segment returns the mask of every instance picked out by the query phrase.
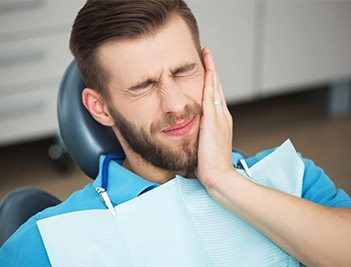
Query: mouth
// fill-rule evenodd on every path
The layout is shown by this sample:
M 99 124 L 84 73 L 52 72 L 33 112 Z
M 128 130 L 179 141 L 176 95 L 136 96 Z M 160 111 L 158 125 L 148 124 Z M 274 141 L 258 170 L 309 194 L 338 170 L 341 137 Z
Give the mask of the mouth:
M 194 117 L 190 119 L 177 124 L 162 130 L 163 133 L 170 136 L 183 136 L 189 134 L 195 124 L 195 118 L 197 117 Z

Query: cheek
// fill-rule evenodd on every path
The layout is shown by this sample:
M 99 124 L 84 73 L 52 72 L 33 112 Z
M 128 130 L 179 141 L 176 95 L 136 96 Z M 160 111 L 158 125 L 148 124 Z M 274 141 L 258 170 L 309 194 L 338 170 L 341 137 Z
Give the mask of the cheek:
M 158 99 L 153 96 L 143 98 L 138 101 L 134 101 L 127 97 L 122 95 L 117 95 L 119 96 L 114 96 L 117 100 L 113 102 L 114 107 L 118 107 L 120 114 L 138 130 L 141 129 L 146 132 L 150 134 L 150 128 L 153 122 L 160 117 L 160 112 L 157 108 L 158 104 L 157 103 Z
M 148 132 L 149 130 L 149 125 L 150 121 L 149 121 L 151 110 L 138 105 L 127 105 L 129 106 L 125 106 L 125 108 L 123 111 L 122 115 L 138 130 L 142 129 L 143 130 Z
M 196 97 L 196 101 L 198 104 L 202 104 L 203 91 L 204 87 L 204 81 L 201 77 L 201 81 L 200 79 L 197 84 Z
M 156 102 L 153 98 L 153 101 L 146 101 L 141 105 L 137 107 L 135 107 L 135 110 L 139 110 L 133 112 L 135 115 L 135 124 L 139 127 L 137 128 L 141 128 L 146 132 L 150 134 L 152 131 L 152 126 L 157 128 L 160 120 L 160 111 L 157 107 Z
M 180 82 L 180 86 L 183 90 L 184 94 L 188 96 L 190 98 L 195 102 L 201 105 L 202 101 L 203 90 L 204 82 L 203 78 L 200 76 L 197 77 L 192 79 L 185 80 Z

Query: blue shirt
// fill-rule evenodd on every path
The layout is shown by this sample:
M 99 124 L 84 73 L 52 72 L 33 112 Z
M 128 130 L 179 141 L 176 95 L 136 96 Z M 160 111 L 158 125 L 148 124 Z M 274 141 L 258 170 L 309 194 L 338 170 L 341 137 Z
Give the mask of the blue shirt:
M 45 218 L 65 213 L 82 210 L 93 209 L 104 209 L 106 208 L 100 199 L 96 191 L 96 187 L 101 187 L 101 168 L 104 157 L 100 157 L 100 170 L 99 174 L 94 182 L 86 186 L 81 190 L 74 193 L 64 202 L 54 207 L 49 208 L 37 214 L 31 218 L 17 230 L 15 234 L 4 244 L 0 250 L 0 266 L 51 266 L 37 226 L 37 221 Z M 321 168 L 315 166 L 311 160 L 307 159 L 303 159 L 305 166 L 302 194 L 303 198 L 317 203 L 321 205 L 333 207 L 351 207 L 351 198 L 342 190 L 336 189 L 333 183 Z M 116 162 L 111 162 L 109 168 L 109 173 L 114 174 L 109 176 L 109 186 L 107 191 L 113 204 L 117 205 L 136 197 L 141 194 L 157 186 L 157 184 L 148 181 L 140 177 L 126 169 Z M 274 149 L 263 151 L 252 157 L 246 159 L 248 166 L 251 166 L 272 152 Z M 236 166 L 241 158 L 245 157 L 238 153 L 233 153 L 233 161 Z

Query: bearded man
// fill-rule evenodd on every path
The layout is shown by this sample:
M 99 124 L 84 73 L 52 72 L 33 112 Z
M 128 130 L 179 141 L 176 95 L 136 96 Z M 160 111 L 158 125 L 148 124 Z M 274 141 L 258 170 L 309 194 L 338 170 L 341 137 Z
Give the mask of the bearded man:
M 304 168 L 301 198 L 256 183 L 245 177 L 233 167 L 233 156 L 235 162 L 243 156 L 232 152 L 233 121 L 225 102 L 223 91 L 217 74 L 211 53 L 208 48 L 201 48 L 196 20 L 187 5 L 181 0 L 135 0 L 131 1 L 117 0 L 88 0 L 78 14 L 72 29 L 70 47 L 81 72 L 86 87 L 82 94 L 83 104 L 97 122 L 112 128 L 125 153 L 125 160 L 114 162 L 115 174 L 110 177 L 108 195 L 114 207 L 136 198 L 146 192 L 152 192 L 154 188 L 170 181 L 177 175 L 189 178 L 197 178 L 213 199 L 250 224 L 294 258 L 307 265 L 345 266 L 351 263 L 350 250 L 351 238 L 351 200 L 344 191 L 336 189 L 324 172 L 309 160 L 303 159 Z M 46 266 L 51 264 L 42 235 L 38 228 L 38 222 L 55 216 L 83 210 L 105 209 L 96 192 L 96 185 L 101 183 L 101 172 L 95 181 L 73 195 L 64 202 L 33 217 L 18 230 L 3 246 L 0 253 L 1 266 Z M 247 160 L 249 167 L 268 156 L 274 150 L 267 150 Z M 92 251 L 99 250 L 99 246 L 91 247 Z

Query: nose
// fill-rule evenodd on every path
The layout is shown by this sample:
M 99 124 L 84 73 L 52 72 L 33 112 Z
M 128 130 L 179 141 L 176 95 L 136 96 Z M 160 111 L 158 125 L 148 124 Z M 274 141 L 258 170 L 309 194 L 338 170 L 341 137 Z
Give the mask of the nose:
M 170 79 L 165 85 L 164 83 L 163 89 L 161 95 L 162 108 L 164 112 L 169 113 L 178 113 L 184 111 L 185 106 L 188 104 L 188 99 L 184 93 L 182 88 L 173 80 Z

